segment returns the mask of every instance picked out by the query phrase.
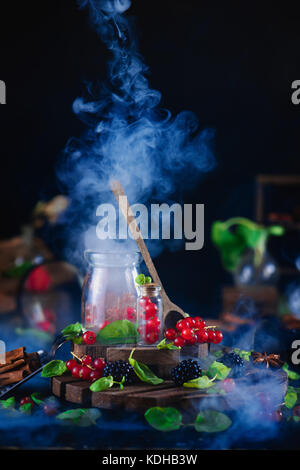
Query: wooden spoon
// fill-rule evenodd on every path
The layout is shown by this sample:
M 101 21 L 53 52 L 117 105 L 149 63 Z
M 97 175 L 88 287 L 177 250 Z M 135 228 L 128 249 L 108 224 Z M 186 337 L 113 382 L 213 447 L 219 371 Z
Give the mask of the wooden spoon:
M 111 189 L 117 201 L 126 220 L 133 237 L 135 240 L 141 253 L 149 272 L 154 282 L 161 286 L 161 295 L 163 302 L 163 316 L 165 327 L 169 328 L 175 326 L 178 320 L 182 319 L 184 317 L 188 316 L 182 309 L 171 301 L 167 295 L 154 265 L 143 238 L 132 212 L 126 195 L 119 180 L 114 180 L 110 182 Z

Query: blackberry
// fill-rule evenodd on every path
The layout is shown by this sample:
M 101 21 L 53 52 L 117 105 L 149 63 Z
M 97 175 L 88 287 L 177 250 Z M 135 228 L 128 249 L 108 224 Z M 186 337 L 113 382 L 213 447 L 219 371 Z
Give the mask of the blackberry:
M 137 377 L 132 366 L 129 363 L 122 360 L 112 362 L 108 362 L 105 367 L 103 372 L 103 376 L 112 376 L 116 382 L 121 382 L 122 378 L 125 377 L 125 381 L 124 383 L 125 385 L 129 385 L 134 383 L 137 381 Z
M 180 386 L 184 383 L 190 380 L 200 377 L 201 373 L 201 369 L 197 361 L 190 359 L 188 360 L 184 360 L 180 362 L 178 366 L 177 366 L 171 370 L 171 377 L 173 381 L 175 384 Z
M 229 376 L 232 377 L 236 378 L 242 376 L 244 372 L 244 361 L 240 355 L 236 353 L 232 352 L 233 353 L 226 353 L 220 360 L 219 358 L 219 362 L 221 362 L 228 367 L 231 368 L 231 372 L 230 372 Z

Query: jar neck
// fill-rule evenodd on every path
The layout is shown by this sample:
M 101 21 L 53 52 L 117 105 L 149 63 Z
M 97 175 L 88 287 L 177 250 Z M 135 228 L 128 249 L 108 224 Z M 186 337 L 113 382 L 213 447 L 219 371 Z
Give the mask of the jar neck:
M 158 285 L 153 283 L 149 283 L 149 284 L 142 285 L 140 288 L 141 294 L 142 296 L 149 297 L 159 296 L 160 294 L 161 287 Z

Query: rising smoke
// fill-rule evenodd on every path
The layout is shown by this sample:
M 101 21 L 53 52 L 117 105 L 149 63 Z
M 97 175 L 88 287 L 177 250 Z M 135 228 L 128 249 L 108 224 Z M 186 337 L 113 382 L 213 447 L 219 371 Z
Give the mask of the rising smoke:
M 111 53 L 107 82 L 103 83 L 99 95 L 86 100 L 81 97 L 74 100 L 73 110 L 86 124 L 88 130 L 79 138 L 72 138 L 68 143 L 58 170 L 58 175 L 68 192 L 72 202 L 68 217 L 69 252 L 74 263 L 74 255 L 82 256 L 82 248 L 107 248 L 107 244 L 96 239 L 95 227 L 98 221 L 95 214 L 98 204 L 114 201 L 108 185 L 111 179 L 120 179 L 131 204 L 138 202 L 148 203 L 153 201 L 164 202 L 186 187 L 191 188 L 198 182 L 200 177 L 214 166 L 215 162 L 211 148 L 214 132 L 210 129 L 199 131 L 197 117 L 192 112 L 184 111 L 175 116 L 161 106 L 161 93 L 151 88 L 147 77 L 149 71 L 138 51 L 137 45 L 132 26 L 132 19 L 123 14 L 130 6 L 130 0 L 78 0 L 79 7 L 88 7 L 91 19 L 100 37 Z

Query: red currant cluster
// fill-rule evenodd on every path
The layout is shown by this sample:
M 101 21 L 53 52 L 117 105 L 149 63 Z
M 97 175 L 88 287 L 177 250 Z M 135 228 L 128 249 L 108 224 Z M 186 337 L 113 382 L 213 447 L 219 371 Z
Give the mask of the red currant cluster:
M 90 355 L 86 355 L 81 358 L 77 357 L 73 352 L 72 354 L 74 358 L 67 361 L 66 364 L 67 369 L 71 372 L 73 377 L 87 381 L 93 382 L 104 376 L 103 373 L 106 363 L 102 358 L 98 358 L 93 361 L 92 357 Z
M 157 305 L 151 301 L 149 297 L 144 296 L 139 300 L 140 308 L 140 321 L 138 331 L 143 341 L 147 344 L 152 344 L 157 342 L 159 338 L 160 329 L 161 325 L 161 321 L 158 315 L 159 313 Z
M 44 403 L 43 408 L 44 413 L 49 416 L 52 416 L 58 413 L 58 410 L 56 404 L 49 401 L 48 403 Z M 31 397 L 29 396 L 25 396 L 27 397 L 23 397 L 20 401 L 20 406 L 30 404 L 30 411 L 32 411 L 35 405 L 35 404 Z
M 196 343 L 212 343 L 217 344 L 221 342 L 223 338 L 223 335 L 221 331 L 215 329 L 215 327 L 207 327 L 204 320 L 200 317 L 187 317 L 177 322 L 176 329 L 170 328 L 165 330 L 164 335 L 166 339 L 173 341 L 174 345 L 178 347 L 182 347 L 186 345 L 192 345 Z

